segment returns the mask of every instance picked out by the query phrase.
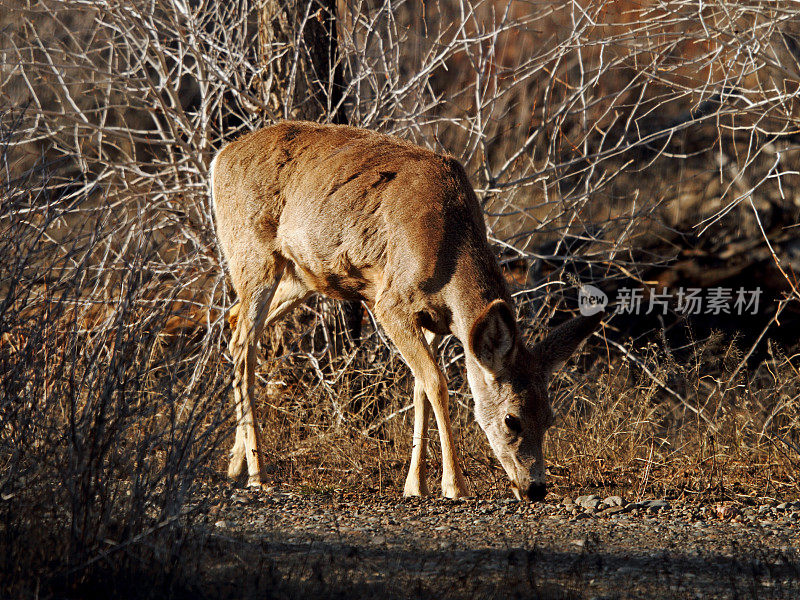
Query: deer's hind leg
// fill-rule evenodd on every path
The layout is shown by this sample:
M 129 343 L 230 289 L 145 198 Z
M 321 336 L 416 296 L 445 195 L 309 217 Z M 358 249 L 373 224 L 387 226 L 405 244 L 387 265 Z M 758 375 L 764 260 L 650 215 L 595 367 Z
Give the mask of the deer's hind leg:
M 229 477 L 238 478 L 246 462 L 248 470 L 248 486 L 261 486 L 260 438 L 253 408 L 253 392 L 255 377 L 256 355 L 256 343 L 263 329 L 267 311 L 279 285 L 283 269 L 282 264 L 279 269 L 263 281 L 244 290 L 239 290 L 240 304 L 236 322 L 229 346 L 234 366 L 233 386 L 237 424 L 236 435 L 228 470 Z
M 236 378 L 234 384 L 234 390 L 236 401 L 236 415 L 237 421 L 236 438 L 231 454 L 228 472 L 229 478 L 237 479 L 247 461 L 248 467 L 248 485 L 258 485 L 253 478 L 254 468 L 260 475 L 260 441 L 257 425 L 254 420 L 251 406 L 248 419 L 246 407 L 252 399 L 256 350 L 255 344 L 265 328 L 282 317 L 306 298 L 310 292 L 294 274 L 290 263 L 279 279 L 277 287 L 271 294 L 267 291 L 257 294 L 258 304 L 254 311 L 244 310 L 241 305 L 235 314 L 236 324 L 230 346 L 231 355 L 234 356 L 235 374 L 240 372 L 239 363 L 237 363 L 235 349 L 240 347 L 238 336 L 246 336 L 238 330 L 241 317 L 249 312 L 254 312 L 254 319 L 251 323 L 252 337 L 247 357 L 252 365 L 246 369 L 246 376 L 240 381 L 246 381 L 248 393 L 244 401 L 239 400 L 244 397 L 237 389 L 241 390 L 241 384 L 237 385 Z M 254 449 L 248 450 L 246 442 L 249 431 L 250 438 L 255 440 Z M 251 468 L 250 462 L 251 457 L 255 457 L 257 464 Z M 245 360 L 244 365 L 249 366 Z

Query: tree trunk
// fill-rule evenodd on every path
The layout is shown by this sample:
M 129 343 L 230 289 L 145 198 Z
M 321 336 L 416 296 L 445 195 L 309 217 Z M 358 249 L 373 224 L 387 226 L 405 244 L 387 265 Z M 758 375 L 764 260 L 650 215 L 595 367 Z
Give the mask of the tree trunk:
M 259 46 L 260 60 L 264 71 L 261 84 L 271 120 L 285 118 L 346 123 L 343 104 L 344 86 L 342 69 L 337 57 L 338 45 L 336 0 L 261 0 L 259 12 Z

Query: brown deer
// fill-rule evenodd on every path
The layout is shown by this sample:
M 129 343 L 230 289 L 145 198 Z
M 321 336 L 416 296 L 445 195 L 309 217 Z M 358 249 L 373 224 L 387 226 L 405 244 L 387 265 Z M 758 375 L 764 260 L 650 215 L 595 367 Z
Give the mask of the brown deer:
M 234 363 L 234 389 L 237 426 L 228 475 L 236 479 L 247 462 L 249 487 L 262 485 L 258 434 L 253 408 L 255 344 L 262 331 L 314 292 L 338 299 L 365 301 L 412 370 L 415 379 L 413 450 L 404 495 L 427 495 L 426 475 L 427 426 L 431 407 L 439 430 L 443 463 L 442 492 L 451 499 L 468 495 L 454 444 L 449 415 L 447 383 L 434 355 L 436 337 L 452 332 L 464 346 L 468 379 L 475 401 L 475 416 L 511 481 L 516 496 L 540 501 L 546 493 L 543 436 L 553 420 L 547 393 L 547 379 L 598 325 L 602 315 L 576 318 L 559 327 L 535 347 L 526 348 L 518 329 L 510 293 L 487 237 L 482 210 L 462 166 L 452 157 L 439 154 L 394 137 L 352 127 L 287 121 L 246 135 L 220 150 L 209 167 L 217 234 L 240 305 L 229 347 Z

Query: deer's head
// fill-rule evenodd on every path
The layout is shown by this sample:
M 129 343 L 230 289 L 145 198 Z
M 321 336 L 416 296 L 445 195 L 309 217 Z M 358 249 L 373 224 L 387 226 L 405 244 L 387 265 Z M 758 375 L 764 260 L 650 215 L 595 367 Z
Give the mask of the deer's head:
M 544 436 L 553 421 L 547 387 L 550 376 L 564 364 L 582 342 L 600 323 L 602 313 L 587 317 L 578 317 L 556 328 L 542 341 L 530 348 L 521 340 L 513 310 L 504 300 L 495 300 L 476 318 L 469 335 L 468 378 L 475 402 L 476 420 L 484 431 L 494 452 L 510 478 L 513 490 L 518 499 L 542 500 L 546 493 L 543 447 Z

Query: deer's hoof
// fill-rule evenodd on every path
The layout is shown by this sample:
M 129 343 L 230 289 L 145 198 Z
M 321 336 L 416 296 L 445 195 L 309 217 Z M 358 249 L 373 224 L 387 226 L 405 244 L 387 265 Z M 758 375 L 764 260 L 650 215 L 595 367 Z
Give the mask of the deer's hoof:
M 228 467 L 227 475 L 230 480 L 238 480 L 242 473 L 245 463 L 244 451 L 240 452 L 233 452 Z
M 442 490 L 443 496 L 452 499 L 463 498 L 469 496 L 463 478 L 458 478 L 457 480 L 449 482 L 442 481 Z
M 427 485 L 424 481 L 407 479 L 405 485 L 403 493 L 404 497 L 421 497 L 430 495 Z
M 250 476 L 247 482 L 246 487 L 252 489 L 262 489 L 265 487 L 261 480 L 260 476 Z

